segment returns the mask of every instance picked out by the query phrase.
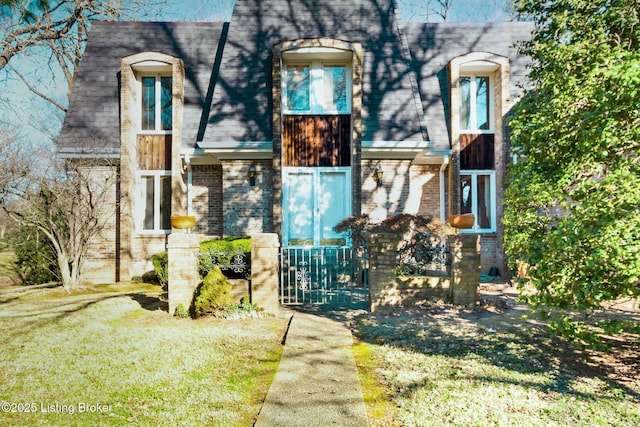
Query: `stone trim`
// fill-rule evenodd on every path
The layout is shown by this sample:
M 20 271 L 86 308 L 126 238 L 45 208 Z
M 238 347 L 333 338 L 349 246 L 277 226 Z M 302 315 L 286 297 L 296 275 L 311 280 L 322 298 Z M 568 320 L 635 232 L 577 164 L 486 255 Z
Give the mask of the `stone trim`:
M 182 136 L 184 85 L 184 64 L 181 59 L 163 53 L 146 51 L 120 58 L 120 149 L 121 159 L 120 192 L 120 253 L 119 280 L 127 280 L 132 276 L 140 272 L 134 271 L 135 255 L 137 249 L 135 239 L 136 234 L 134 209 L 135 204 L 137 163 L 136 154 L 136 137 L 139 129 L 136 119 L 136 112 L 139 104 L 135 66 L 152 60 L 156 64 L 166 64 L 167 68 L 171 70 L 172 80 L 172 146 L 171 150 L 172 188 L 172 214 L 186 215 L 187 193 L 187 187 L 185 177 L 182 173 L 182 163 L 179 155 L 182 142 Z
M 351 79 L 352 101 L 351 118 L 352 122 L 351 141 L 352 215 L 359 215 L 361 211 L 361 165 L 362 113 L 362 71 L 363 49 L 361 43 L 347 41 L 323 37 L 321 38 L 288 40 L 274 45 L 272 51 L 272 88 L 273 110 L 272 116 L 273 142 L 273 230 L 280 235 L 282 231 L 282 96 L 281 88 L 282 84 L 283 52 L 304 48 L 329 48 L 352 52 L 351 65 L 352 74 Z

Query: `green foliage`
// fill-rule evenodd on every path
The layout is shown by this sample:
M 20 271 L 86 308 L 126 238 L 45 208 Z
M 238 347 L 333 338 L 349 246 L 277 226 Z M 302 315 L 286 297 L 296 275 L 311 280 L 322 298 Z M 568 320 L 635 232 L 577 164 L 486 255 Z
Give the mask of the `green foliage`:
M 217 317 L 223 317 L 227 314 L 229 309 L 235 304 L 231 293 L 232 285 L 223 274 L 218 266 L 214 266 L 205 277 L 202 284 L 195 290 L 192 310 L 193 314 L 197 317 L 205 315 L 213 315 Z
M 205 277 L 215 265 L 219 267 L 227 277 L 234 278 L 248 278 L 250 275 L 251 253 L 251 238 L 248 236 L 230 236 L 222 239 L 210 240 L 202 242 L 199 249 L 199 268 L 201 276 Z M 241 264 L 246 264 L 245 268 L 239 268 Z M 235 267 L 228 267 L 235 264 Z
M 34 228 L 24 226 L 18 228 L 15 233 L 11 237 L 12 244 L 16 257 L 16 266 L 24 285 L 32 285 L 41 284 L 58 280 L 60 276 L 55 253 L 49 240 L 44 235 Z
M 182 318 L 186 318 L 190 317 L 189 314 L 190 314 L 188 309 L 181 303 L 176 307 L 174 315 L 177 317 Z
M 515 107 L 510 122 L 513 151 L 521 158 L 509 171 L 509 183 L 505 198 L 505 249 L 512 267 L 518 261 L 531 265 L 529 276 L 537 292 L 528 298 L 534 307 L 578 310 L 588 315 L 601 308 L 603 302 L 640 296 L 640 165 L 638 158 L 640 147 L 640 108 L 637 100 L 640 94 L 640 21 L 636 0 L 564 0 L 558 1 L 524 0 L 519 2 L 520 12 L 534 17 L 537 24 L 533 39 L 522 46 L 522 51 L 533 59 L 529 75 L 534 87 Z M 551 318 L 552 328 L 561 335 L 584 344 L 598 344 L 597 332 L 616 332 L 620 328 L 586 328 L 583 323 L 567 316 Z
M 167 285 L 168 281 L 168 252 L 162 252 L 164 253 L 157 254 L 152 257 L 152 261 L 157 278 L 160 283 L 163 287 Z

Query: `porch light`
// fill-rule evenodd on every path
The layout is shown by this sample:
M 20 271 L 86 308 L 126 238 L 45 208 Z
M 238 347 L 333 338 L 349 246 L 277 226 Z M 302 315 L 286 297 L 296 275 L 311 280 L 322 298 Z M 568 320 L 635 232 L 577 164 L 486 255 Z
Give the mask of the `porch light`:
M 383 184 L 383 170 L 379 167 L 377 167 L 375 171 L 374 178 L 375 182 L 376 180 L 377 187 L 381 187 Z
M 255 165 L 251 165 L 249 168 L 248 174 L 249 182 L 250 186 L 255 186 L 256 182 L 256 169 Z

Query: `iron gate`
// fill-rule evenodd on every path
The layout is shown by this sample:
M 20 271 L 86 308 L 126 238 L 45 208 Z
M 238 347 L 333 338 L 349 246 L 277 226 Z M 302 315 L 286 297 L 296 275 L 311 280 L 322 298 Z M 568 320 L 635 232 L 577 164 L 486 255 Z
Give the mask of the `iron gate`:
M 285 305 L 308 304 L 331 304 L 367 308 L 369 303 L 369 296 L 367 278 L 367 253 L 366 248 L 336 247 L 289 247 L 281 248 L 280 263 L 280 302 Z

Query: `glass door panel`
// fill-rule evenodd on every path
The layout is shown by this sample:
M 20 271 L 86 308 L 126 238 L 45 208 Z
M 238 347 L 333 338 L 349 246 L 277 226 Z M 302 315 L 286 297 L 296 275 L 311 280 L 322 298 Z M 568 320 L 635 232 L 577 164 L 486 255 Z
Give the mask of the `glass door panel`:
M 344 246 L 348 244 L 345 234 L 333 232 L 333 227 L 350 214 L 351 205 L 350 194 L 350 168 L 346 167 L 285 167 L 283 171 L 283 222 L 282 229 L 284 246 Z
M 286 180 L 287 189 L 285 202 L 287 218 L 286 239 L 290 245 L 313 245 L 314 242 L 315 220 L 313 211 L 314 207 L 314 174 L 307 171 L 293 171 L 287 175 Z

